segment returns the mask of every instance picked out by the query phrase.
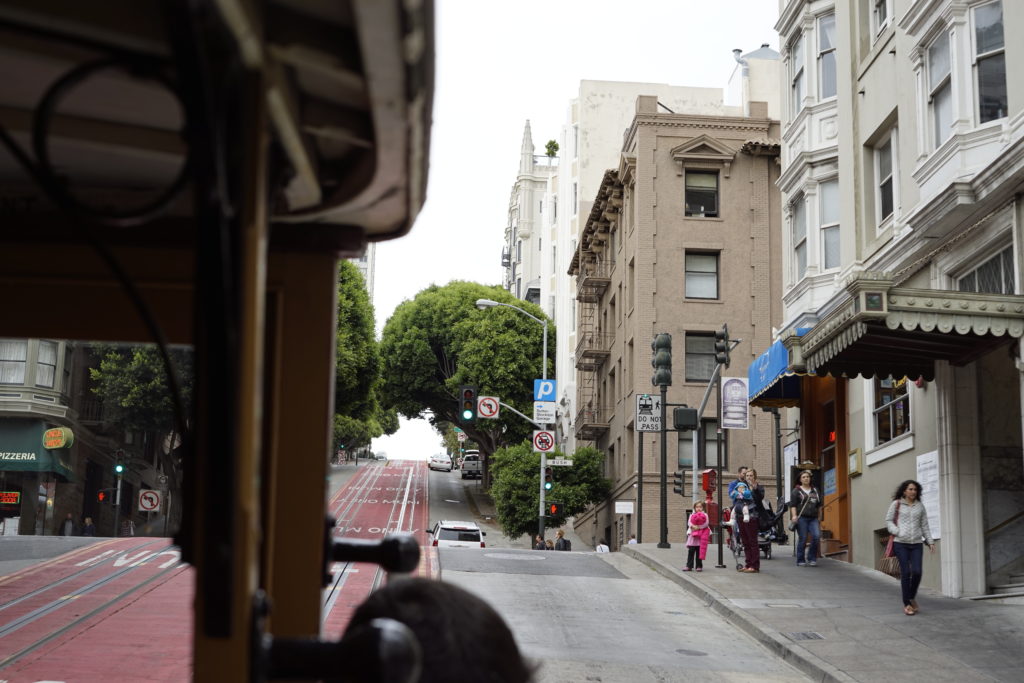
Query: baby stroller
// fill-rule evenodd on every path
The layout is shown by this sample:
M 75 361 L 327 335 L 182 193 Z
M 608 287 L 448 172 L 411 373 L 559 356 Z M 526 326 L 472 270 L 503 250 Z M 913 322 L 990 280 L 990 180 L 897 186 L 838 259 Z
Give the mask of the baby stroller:
M 759 551 L 764 554 L 765 559 L 771 559 L 772 553 L 772 543 L 785 544 L 788 540 L 788 534 L 778 531 L 778 522 L 785 512 L 787 505 L 780 498 L 779 505 L 780 509 L 778 513 L 773 512 L 770 503 L 766 503 L 762 512 L 759 516 L 759 526 L 758 541 Z M 723 524 L 727 531 L 726 540 L 727 546 L 733 554 L 737 569 L 742 569 L 745 565 L 745 556 L 741 537 L 738 531 L 737 521 L 732 518 L 732 509 L 725 509 L 723 513 Z

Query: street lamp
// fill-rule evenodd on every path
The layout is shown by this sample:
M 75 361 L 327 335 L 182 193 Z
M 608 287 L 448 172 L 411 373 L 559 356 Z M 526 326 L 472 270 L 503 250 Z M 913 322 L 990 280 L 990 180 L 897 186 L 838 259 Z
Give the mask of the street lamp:
M 539 323 L 543 326 L 542 372 L 542 379 L 546 379 L 548 327 L 547 320 L 539 318 L 521 308 L 511 304 L 503 303 L 487 299 L 478 299 L 476 302 L 476 307 L 481 310 L 498 306 L 508 307 L 517 311 Z
M 547 320 L 539 318 L 519 307 L 511 304 L 498 302 L 488 299 L 479 299 L 474 303 L 478 309 L 483 310 L 499 306 L 511 308 L 541 324 L 543 328 L 542 373 L 542 379 L 546 380 L 548 328 Z M 543 539 L 545 528 L 545 472 L 547 465 L 546 454 L 541 452 L 540 473 L 539 506 L 539 515 L 538 522 L 539 534 Z

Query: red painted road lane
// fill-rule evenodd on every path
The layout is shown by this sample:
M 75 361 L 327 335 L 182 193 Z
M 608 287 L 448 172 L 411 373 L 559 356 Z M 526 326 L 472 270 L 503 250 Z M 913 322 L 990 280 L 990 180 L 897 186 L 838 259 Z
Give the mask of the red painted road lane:
M 154 669 L 146 665 L 151 674 L 127 675 L 132 680 L 187 680 L 191 667 L 191 572 L 180 563 L 180 555 L 167 538 L 128 538 L 104 540 L 0 579 L 0 680 L 19 681 L 58 680 L 91 681 L 127 680 L 124 663 L 136 657 L 153 642 L 161 642 L 161 654 L 168 659 Z M 115 656 L 112 650 L 124 649 L 127 659 Z M 162 594 L 164 604 L 156 605 Z
M 427 547 L 428 499 L 428 471 L 425 461 L 388 461 L 386 466 L 367 467 L 339 490 L 329 503 L 329 511 L 336 518 L 335 538 L 378 539 L 389 533 L 404 532 L 414 534 L 421 546 L 419 574 L 433 575 L 437 555 Z M 338 564 L 334 567 L 335 581 L 325 595 L 325 601 L 321 632 L 324 637 L 334 639 L 340 637 L 353 612 L 381 580 L 377 565 L 364 563 Z

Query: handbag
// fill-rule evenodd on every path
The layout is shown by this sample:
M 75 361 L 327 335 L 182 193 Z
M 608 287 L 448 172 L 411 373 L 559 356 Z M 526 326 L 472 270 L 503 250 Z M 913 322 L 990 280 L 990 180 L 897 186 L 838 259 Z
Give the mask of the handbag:
M 895 536 L 890 534 L 885 550 L 878 563 L 878 570 L 886 574 L 895 578 L 900 578 L 901 572 L 899 561 L 894 552 L 894 542 Z M 901 506 L 897 505 L 897 509 L 894 519 L 894 523 L 898 525 L 899 511 Z
M 799 511 L 797 517 L 797 519 L 791 520 L 787 527 L 790 531 L 794 531 L 797 529 L 799 516 L 800 518 L 810 499 L 810 495 L 806 495 L 804 502 Z

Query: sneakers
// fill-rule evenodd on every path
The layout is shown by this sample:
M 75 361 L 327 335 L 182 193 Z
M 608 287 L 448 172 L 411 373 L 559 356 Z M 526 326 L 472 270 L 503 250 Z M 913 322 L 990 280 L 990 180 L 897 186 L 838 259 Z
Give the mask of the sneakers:
M 806 563 L 804 562 L 798 562 L 795 564 L 799 567 L 803 567 L 806 566 Z
M 807 566 L 815 567 L 817 566 L 817 562 L 815 561 L 811 561 L 807 563 L 809 565 Z
M 684 567 L 680 570 L 684 572 L 689 572 L 693 570 L 689 567 Z
M 699 572 L 702 572 L 702 568 L 697 568 L 693 571 Z

